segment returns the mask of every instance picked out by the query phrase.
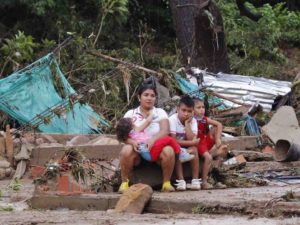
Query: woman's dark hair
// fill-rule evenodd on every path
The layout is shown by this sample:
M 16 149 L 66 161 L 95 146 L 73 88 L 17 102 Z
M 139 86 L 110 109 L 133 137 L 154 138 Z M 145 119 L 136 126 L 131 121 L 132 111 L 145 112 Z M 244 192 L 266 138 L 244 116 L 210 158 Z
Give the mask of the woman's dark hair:
M 116 131 L 117 139 L 120 141 L 125 142 L 128 138 L 128 136 L 130 132 L 133 128 L 133 127 L 132 123 L 131 118 L 121 118 L 118 122 L 116 127 Z
M 155 95 L 157 95 L 156 89 L 155 86 L 148 84 L 142 84 L 139 89 L 138 91 L 138 95 L 141 96 L 143 92 L 149 89 L 154 91 Z

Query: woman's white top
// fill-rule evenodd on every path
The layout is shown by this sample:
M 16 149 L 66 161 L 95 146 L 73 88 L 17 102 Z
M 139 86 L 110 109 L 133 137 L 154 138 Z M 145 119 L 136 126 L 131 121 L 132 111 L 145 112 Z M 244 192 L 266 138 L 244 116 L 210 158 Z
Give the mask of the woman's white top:
M 168 115 L 167 114 L 163 109 L 154 107 L 153 110 L 153 119 L 151 123 L 144 131 L 145 133 L 151 137 L 152 137 L 157 134 L 160 130 L 160 124 L 159 126 L 160 121 L 164 119 L 168 119 Z M 144 123 L 146 119 L 143 115 L 140 110 L 140 107 L 138 107 L 138 108 L 130 110 L 129 111 L 125 113 L 124 118 L 131 118 L 135 126 L 139 126 L 143 123 Z

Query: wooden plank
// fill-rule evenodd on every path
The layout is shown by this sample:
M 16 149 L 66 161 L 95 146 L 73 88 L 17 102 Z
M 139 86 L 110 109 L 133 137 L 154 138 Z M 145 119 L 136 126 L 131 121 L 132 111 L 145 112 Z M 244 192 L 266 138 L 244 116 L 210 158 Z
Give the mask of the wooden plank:
M 242 154 L 246 159 L 248 162 L 253 161 L 273 161 L 274 159 L 272 154 L 270 153 L 264 153 L 255 151 L 251 151 L 235 150 L 230 150 L 235 154 L 233 155 L 238 155 Z
M 232 134 L 237 136 L 241 134 L 241 132 L 242 128 L 240 127 L 234 127 L 224 126 L 223 128 L 223 132 L 226 133 Z
M 6 127 L 6 153 L 8 160 L 11 164 L 12 166 L 13 164 L 13 158 L 14 154 L 13 141 L 12 136 L 10 131 L 10 127 L 8 124 Z
M 5 148 L 6 142 L 5 144 L 6 141 L 4 137 L 0 137 L 0 156 L 4 156 L 6 152 L 6 146 Z
M 241 137 L 226 138 L 222 138 L 222 142 L 223 140 L 224 144 L 228 144 L 231 151 L 231 149 L 238 150 L 242 150 L 253 149 L 258 147 L 257 138 L 256 136 L 239 136 Z

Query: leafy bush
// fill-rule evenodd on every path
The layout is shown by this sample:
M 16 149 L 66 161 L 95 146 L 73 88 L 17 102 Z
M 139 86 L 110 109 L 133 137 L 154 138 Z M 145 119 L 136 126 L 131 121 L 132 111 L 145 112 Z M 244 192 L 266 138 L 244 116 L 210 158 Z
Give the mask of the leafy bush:
M 272 76 L 280 74 L 280 70 L 277 69 L 278 64 L 283 64 L 287 62 L 286 58 L 282 53 L 279 46 L 283 42 L 291 43 L 295 45 L 300 45 L 300 37 L 299 33 L 300 27 L 300 13 L 289 11 L 285 8 L 283 4 L 278 4 L 273 8 L 267 4 L 262 7 L 257 9 L 250 5 L 247 6 L 254 11 L 259 10 L 264 16 L 257 22 L 255 22 L 246 17 L 241 16 L 234 0 L 216 0 L 217 3 L 223 14 L 226 37 L 227 44 L 230 52 L 230 57 L 232 68 L 234 72 L 242 74 L 257 75 L 258 70 L 259 71 L 268 76 Z M 256 68 L 260 64 L 263 69 Z M 261 65 L 260 60 L 263 60 L 265 63 Z M 274 69 L 270 69 L 272 64 L 274 65 Z M 265 70 L 265 66 L 269 68 L 269 70 Z M 244 63 L 240 63 L 241 60 Z

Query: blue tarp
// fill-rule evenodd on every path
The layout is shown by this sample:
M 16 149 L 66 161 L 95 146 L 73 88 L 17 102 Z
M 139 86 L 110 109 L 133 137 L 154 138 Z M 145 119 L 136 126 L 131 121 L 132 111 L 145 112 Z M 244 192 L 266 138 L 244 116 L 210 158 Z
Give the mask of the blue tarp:
M 200 90 L 198 86 L 186 80 L 179 75 L 175 73 L 175 77 L 178 84 L 183 93 L 187 94 L 193 97 L 200 98 L 198 99 L 204 100 L 205 97 L 205 93 Z M 215 96 L 210 96 L 209 95 L 208 100 L 209 105 L 215 106 L 219 106 L 217 108 L 221 110 L 222 110 L 226 109 L 225 105 L 222 102 L 222 100 Z
M 104 128 L 109 126 L 108 122 L 94 112 L 92 108 L 86 104 L 80 104 L 76 99 L 76 93 L 65 78 L 52 54 L 48 54 L 24 69 L 20 70 L 5 78 L 0 80 L 0 109 L 18 121 L 23 125 L 36 126 L 41 132 L 52 133 L 69 133 L 78 134 L 101 133 Z

